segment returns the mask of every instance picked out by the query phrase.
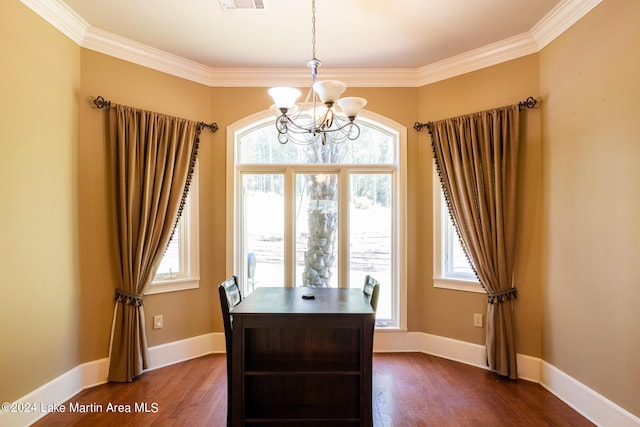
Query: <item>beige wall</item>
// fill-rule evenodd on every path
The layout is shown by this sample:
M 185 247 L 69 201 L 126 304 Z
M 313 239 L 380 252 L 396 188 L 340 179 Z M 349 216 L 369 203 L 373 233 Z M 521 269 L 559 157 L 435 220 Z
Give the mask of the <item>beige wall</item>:
M 271 104 L 265 88 L 209 88 L 88 50 L 82 50 L 82 86 L 80 114 L 80 138 L 79 161 L 82 179 L 79 193 L 82 296 L 81 354 L 84 362 L 107 357 L 113 305 L 114 285 L 117 281 L 112 251 L 109 245 L 111 230 L 110 205 L 103 130 L 104 112 L 89 107 L 88 98 L 100 95 L 115 102 L 196 120 L 215 121 L 221 129 L 214 134 L 204 130 L 199 153 L 200 195 L 200 289 L 147 296 L 145 302 L 148 341 L 151 346 L 223 330 L 216 287 L 226 276 L 226 206 L 226 126 L 264 109 Z M 366 96 L 369 100 L 369 109 L 411 126 L 417 106 L 417 89 L 368 89 L 356 88 L 349 91 L 349 95 Z M 153 314 L 163 314 L 165 326 L 160 330 L 153 330 L 151 321 Z
M 539 357 L 541 353 L 540 241 L 541 177 L 540 109 L 522 111 L 521 177 L 519 183 L 518 241 L 514 283 L 519 292 L 514 304 L 515 316 L 516 349 L 518 353 Z M 486 296 L 481 294 L 433 288 L 429 279 L 433 276 L 432 261 L 432 161 L 431 138 L 425 129 L 421 134 L 418 155 L 411 170 L 411 182 L 416 188 L 414 200 L 416 204 L 412 213 L 419 231 L 415 249 L 409 253 L 415 267 L 414 277 L 425 277 L 423 294 L 418 303 L 424 313 L 420 331 L 484 345 L 485 329 L 473 328 L 473 313 L 486 313 Z M 519 59 L 422 87 L 420 91 L 419 117 L 421 122 L 433 121 L 516 103 L 530 96 L 538 97 L 538 55 L 530 55 Z
M 0 311 L 0 401 L 12 401 L 79 365 L 80 290 L 77 233 L 77 197 L 78 175 L 77 164 L 78 94 L 80 82 L 80 48 L 18 1 L 2 1 L 0 5 L 0 220 L 2 227 L 0 242 L 0 293 L 2 300 Z
M 640 3 L 636 0 L 608 0 L 603 2 L 559 38 L 544 49 L 540 56 L 541 87 L 545 102 L 542 109 L 543 119 L 544 242 L 543 249 L 543 359 L 640 417 L 640 271 L 637 266 L 640 259 L 640 98 L 640 27 Z

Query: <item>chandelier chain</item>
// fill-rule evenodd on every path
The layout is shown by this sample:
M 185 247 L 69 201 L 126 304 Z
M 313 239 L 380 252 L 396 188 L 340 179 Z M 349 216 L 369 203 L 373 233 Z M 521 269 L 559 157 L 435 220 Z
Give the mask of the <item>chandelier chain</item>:
M 316 16 L 315 0 L 312 0 L 312 59 L 316 59 Z

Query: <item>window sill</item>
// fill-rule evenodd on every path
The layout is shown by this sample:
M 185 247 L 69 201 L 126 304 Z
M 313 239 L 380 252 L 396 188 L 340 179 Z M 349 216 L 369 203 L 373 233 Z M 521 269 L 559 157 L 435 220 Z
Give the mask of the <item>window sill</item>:
M 186 290 L 199 288 L 199 278 L 183 278 L 181 279 L 156 281 L 151 284 L 145 293 L 145 295 L 157 294 L 162 293 Z
M 375 332 L 408 332 L 408 329 L 399 327 L 394 325 L 386 326 L 375 325 L 375 329 L 374 327 Z
M 485 294 L 486 292 L 478 281 L 472 281 L 455 279 L 451 279 L 438 277 L 439 278 L 434 278 L 434 287 L 437 288 L 454 290 L 470 292 L 481 293 Z

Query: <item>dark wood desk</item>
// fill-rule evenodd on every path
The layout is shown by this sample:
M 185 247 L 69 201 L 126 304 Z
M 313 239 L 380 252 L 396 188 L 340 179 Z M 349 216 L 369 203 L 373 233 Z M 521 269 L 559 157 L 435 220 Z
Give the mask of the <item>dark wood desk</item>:
M 232 417 L 234 426 L 254 425 L 263 427 L 277 425 L 325 427 L 372 426 L 372 350 L 375 313 L 360 289 L 312 288 L 258 288 L 231 311 L 233 319 L 232 382 Z M 303 299 L 302 294 L 314 294 L 316 299 Z

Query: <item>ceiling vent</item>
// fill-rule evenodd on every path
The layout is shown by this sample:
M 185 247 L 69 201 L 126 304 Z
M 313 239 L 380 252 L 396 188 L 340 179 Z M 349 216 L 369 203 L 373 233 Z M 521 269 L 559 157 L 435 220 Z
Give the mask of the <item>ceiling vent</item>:
M 220 0 L 221 5 L 224 10 L 265 10 L 264 0 Z

